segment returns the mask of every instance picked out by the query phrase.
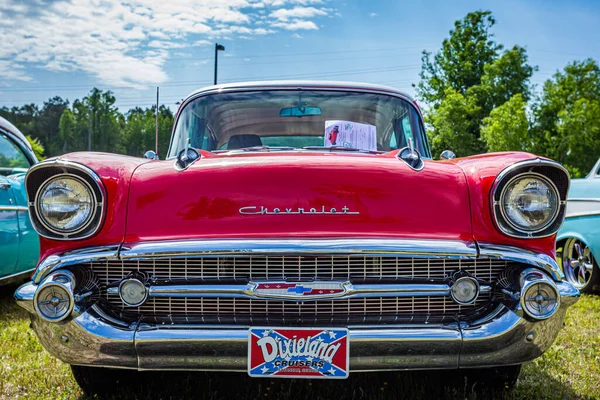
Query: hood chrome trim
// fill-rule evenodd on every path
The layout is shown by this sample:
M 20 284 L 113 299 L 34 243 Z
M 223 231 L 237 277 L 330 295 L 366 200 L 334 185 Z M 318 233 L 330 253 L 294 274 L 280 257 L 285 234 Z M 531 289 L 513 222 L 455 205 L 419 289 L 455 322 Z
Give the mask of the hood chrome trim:
M 58 255 L 50 255 L 41 262 L 32 279 L 36 284 L 53 271 L 62 267 L 94 261 L 162 258 L 196 256 L 272 254 L 282 253 L 289 254 L 353 254 L 369 256 L 400 255 L 455 259 L 493 258 L 528 264 L 548 272 L 555 281 L 562 281 L 564 276 L 555 259 L 545 254 L 540 254 L 517 247 L 504 245 L 445 240 L 421 239 L 397 239 L 381 238 L 367 239 L 363 238 L 311 239 L 296 238 L 298 239 L 238 239 L 167 241 L 146 242 L 119 248 L 119 245 L 87 248 Z

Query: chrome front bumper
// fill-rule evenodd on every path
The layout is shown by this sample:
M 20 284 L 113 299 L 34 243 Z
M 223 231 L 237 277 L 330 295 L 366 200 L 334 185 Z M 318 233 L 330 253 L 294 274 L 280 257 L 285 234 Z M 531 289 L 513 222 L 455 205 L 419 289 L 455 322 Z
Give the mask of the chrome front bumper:
M 36 284 L 31 282 L 20 287 L 15 294 L 16 302 L 32 314 L 32 326 L 44 347 L 54 356 L 68 364 L 149 370 L 190 370 L 247 371 L 248 326 L 164 325 L 133 324 L 129 326 L 106 315 L 96 305 L 60 323 L 49 323 L 37 317 L 32 305 Z M 448 369 L 482 367 L 518 364 L 533 360 L 550 347 L 562 327 L 566 309 L 577 301 L 580 293 L 568 283 L 557 282 L 561 298 L 560 309 L 548 320 L 533 322 L 502 306 L 484 319 L 471 324 L 349 326 L 350 346 L 350 368 L 351 372 L 386 370 L 422 369 Z

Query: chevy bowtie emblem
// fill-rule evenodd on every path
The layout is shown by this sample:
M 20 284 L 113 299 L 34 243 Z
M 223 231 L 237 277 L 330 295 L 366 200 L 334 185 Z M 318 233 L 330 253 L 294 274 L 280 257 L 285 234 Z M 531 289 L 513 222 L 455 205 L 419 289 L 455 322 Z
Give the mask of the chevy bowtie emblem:
M 306 300 L 318 298 L 336 297 L 340 297 L 345 295 L 350 284 L 349 282 L 304 282 L 300 283 L 280 282 L 253 282 L 254 287 L 251 293 L 257 297 L 266 298 L 287 298 L 301 300 Z
M 315 215 L 357 215 L 361 213 L 357 211 L 351 211 L 349 207 L 345 206 L 339 209 L 338 208 L 321 206 L 320 208 L 269 208 L 262 206 L 247 206 L 239 209 L 239 213 L 245 215 L 298 215 L 302 214 Z

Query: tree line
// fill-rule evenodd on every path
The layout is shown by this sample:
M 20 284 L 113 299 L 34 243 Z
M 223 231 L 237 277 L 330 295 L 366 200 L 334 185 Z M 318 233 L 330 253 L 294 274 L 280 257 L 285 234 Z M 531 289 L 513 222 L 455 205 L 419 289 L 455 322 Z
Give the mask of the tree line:
M 72 104 L 58 96 L 51 98 L 40 107 L 32 103 L 20 107 L 0 108 L 0 115 L 10 121 L 22 131 L 32 143 L 38 158 L 55 156 L 70 152 L 88 150 L 126 154 L 134 156 L 142 156 L 146 150 L 155 150 L 156 123 L 155 114 L 156 106 L 145 108 L 136 107 L 122 114 L 115 105 L 116 99 L 112 92 L 94 88 L 82 100 L 76 99 Z M 168 107 L 161 105 L 158 111 L 158 153 L 163 156 L 167 153 L 174 119 L 173 113 Z
M 596 60 L 590 59 L 574 61 L 548 79 L 538 91 L 529 80 L 538 67 L 529 65 L 526 49 L 517 45 L 507 49 L 495 41 L 491 30 L 496 22 L 490 11 L 477 11 L 456 22 L 449 35 L 435 54 L 423 52 L 420 81 L 415 87 L 420 100 L 424 100 L 427 106 L 425 113 L 429 139 L 434 155 L 448 148 L 460 156 L 499 151 L 527 151 L 553 159 L 565 165 L 573 177 L 585 176 L 600 156 L 600 68 Z
M 415 85 L 418 99 L 424 103 L 424 113 L 430 143 L 435 156 L 447 149 L 453 150 L 458 157 L 497 151 L 527 151 L 553 159 L 565 165 L 573 177 L 585 176 L 600 155 L 600 68 L 596 60 L 588 59 L 572 62 L 545 82 L 540 90 L 529 81 L 538 68 L 529 64 L 526 48 L 517 45 L 507 48 L 495 41 L 492 29 L 496 22 L 490 11 L 476 11 L 455 22 L 454 27 L 435 53 L 423 52 L 420 83 Z M 155 107 L 144 109 L 137 107 L 122 114 L 115 105 L 115 96 L 110 92 L 94 88 L 87 96 L 72 103 L 59 97 L 51 98 L 40 107 L 33 104 L 9 108 L 0 108 L 0 115 L 11 121 L 28 136 L 39 153 L 44 150 L 47 157 L 74 151 L 87 150 L 91 140 L 91 150 L 142 156 L 146 150 L 155 148 Z M 159 155 L 164 156 L 168 148 L 174 116 L 168 107 L 159 106 Z

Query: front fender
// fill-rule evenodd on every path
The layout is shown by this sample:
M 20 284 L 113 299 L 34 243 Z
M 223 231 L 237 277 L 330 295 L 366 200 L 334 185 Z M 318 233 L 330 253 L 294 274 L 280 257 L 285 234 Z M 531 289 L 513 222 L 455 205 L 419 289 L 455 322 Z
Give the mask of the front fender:
M 591 250 L 597 265 L 600 258 L 600 215 L 590 216 L 567 218 L 557 235 L 557 242 L 563 241 L 569 238 L 575 238 L 586 244 Z

